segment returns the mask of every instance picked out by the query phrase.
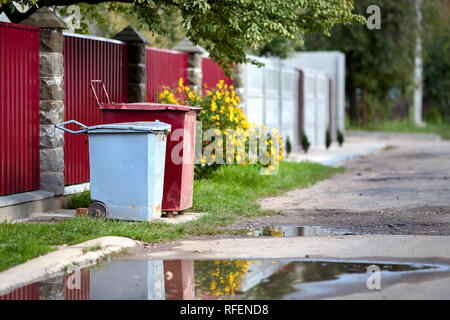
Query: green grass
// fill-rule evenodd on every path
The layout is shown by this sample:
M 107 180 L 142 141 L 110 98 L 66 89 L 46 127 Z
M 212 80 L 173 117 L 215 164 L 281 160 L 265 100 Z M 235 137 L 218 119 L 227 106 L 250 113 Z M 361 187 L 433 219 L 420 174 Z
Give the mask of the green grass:
M 439 124 L 427 123 L 425 127 L 420 127 L 415 125 L 411 122 L 406 119 L 402 120 L 396 120 L 384 121 L 379 123 L 366 125 L 368 126 L 351 125 L 348 129 L 353 130 L 366 130 L 373 131 L 396 132 L 405 132 L 428 133 L 435 133 L 441 135 L 443 139 L 450 139 L 450 123 L 441 123 Z
M 96 244 L 90 247 L 83 248 L 82 251 L 83 253 L 87 253 L 88 252 L 101 250 L 102 248 L 100 244 Z
M 385 151 L 393 150 L 397 148 L 396 146 L 391 145 L 387 145 L 382 149 Z
M 194 221 L 175 225 L 162 222 L 134 222 L 94 219 L 80 217 L 51 224 L 37 223 L 39 224 L 23 223 L 10 224 L 6 222 L 0 223 L 0 271 L 55 249 L 56 245 L 71 245 L 102 236 L 122 236 L 151 243 L 161 242 L 198 235 L 211 235 L 228 232 L 223 227 L 234 222 L 240 217 L 253 217 L 276 214 L 276 212 L 261 209 L 257 201 L 261 197 L 281 194 L 289 189 L 306 187 L 344 170 L 343 168 L 335 168 L 307 162 L 298 163 L 290 162 L 281 162 L 278 174 L 266 176 L 260 175 L 258 169 L 252 166 L 232 166 L 220 168 L 209 179 L 195 180 L 194 185 L 194 203 L 192 211 L 209 213 Z

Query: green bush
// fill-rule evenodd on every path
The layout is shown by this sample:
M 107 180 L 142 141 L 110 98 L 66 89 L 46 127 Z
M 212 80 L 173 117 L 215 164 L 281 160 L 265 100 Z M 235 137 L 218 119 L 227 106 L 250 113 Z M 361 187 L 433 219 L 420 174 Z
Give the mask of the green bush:
M 303 149 L 305 153 L 307 153 L 310 146 L 310 143 L 304 131 L 302 131 L 301 137 L 301 141 L 302 149 Z
M 337 138 L 339 145 L 339 146 L 343 146 L 342 145 L 344 141 L 344 137 L 343 133 L 339 130 L 337 130 Z
M 288 156 L 291 153 L 292 149 L 292 148 L 289 136 L 288 136 L 286 140 L 286 152 Z
M 436 124 L 440 124 L 443 122 L 443 118 L 442 114 L 438 109 L 434 108 L 430 108 L 425 111 L 425 118 L 426 122 Z
M 331 143 L 331 137 L 330 132 L 327 128 L 326 133 L 326 142 L 325 140 L 326 149 L 328 149 L 330 147 Z
M 93 202 L 90 195 L 90 190 L 86 190 L 82 192 L 74 195 L 73 196 L 68 205 L 68 208 L 71 209 L 82 208 L 86 208 L 90 206 Z

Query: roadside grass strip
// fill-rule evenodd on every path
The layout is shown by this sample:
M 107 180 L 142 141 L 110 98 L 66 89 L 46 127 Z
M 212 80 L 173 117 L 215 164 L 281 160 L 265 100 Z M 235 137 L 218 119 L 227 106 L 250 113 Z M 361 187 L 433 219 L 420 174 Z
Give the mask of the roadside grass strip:
M 0 223 L 0 271 L 4 270 L 33 258 L 57 249 L 56 246 L 65 245 L 72 245 L 103 236 L 120 236 L 142 241 L 148 243 L 156 243 L 194 236 L 222 234 L 233 232 L 224 228 L 241 217 L 251 218 L 261 216 L 277 215 L 277 211 L 263 210 L 258 203 L 258 199 L 269 196 L 278 195 L 295 188 L 305 188 L 321 180 L 329 178 L 335 174 L 343 172 L 344 168 L 335 168 L 315 163 L 307 162 L 280 162 L 278 174 L 272 175 L 261 175 L 258 167 L 249 165 L 245 166 L 224 166 L 215 171 L 209 178 L 194 181 L 194 205 L 189 211 L 207 213 L 196 220 L 178 224 L 170 224 L 162 221 L 146 222 L 135 222 L 116 220 L 107 220 L 79 217 L 55 223 L 12 223 L 4 222 Z M 89 203 L 90 199 L 84 199 Z

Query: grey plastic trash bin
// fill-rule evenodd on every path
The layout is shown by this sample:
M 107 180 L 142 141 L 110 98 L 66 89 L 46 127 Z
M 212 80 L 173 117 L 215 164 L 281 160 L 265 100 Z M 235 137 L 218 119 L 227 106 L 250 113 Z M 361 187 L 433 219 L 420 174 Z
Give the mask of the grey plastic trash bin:
M 88 127 L 73 120 L 56 125 L 60 129 L 72 133 L 87 133 L 89 138 L 90 185 L 91 197 L 95 202 L 88 209 L 88 216 L 105 217 L 116 219 L 149 221 L 160 218 L 163 189 L 165 158 L 167 135 L 172 127 L 168 124 L 157 121 L 153 122 L 136 122 L 99 125 Z M 63 126 L 72 123 L 83 127 L 77 131 L 69 130 Z

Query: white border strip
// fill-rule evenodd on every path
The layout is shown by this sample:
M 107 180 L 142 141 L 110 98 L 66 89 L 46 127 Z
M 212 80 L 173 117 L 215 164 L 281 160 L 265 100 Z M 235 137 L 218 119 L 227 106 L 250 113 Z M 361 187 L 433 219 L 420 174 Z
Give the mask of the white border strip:
M 107 42 L 117 44 L 125 44 L 127 43 L 119 40 L 118 40 L 101 37 L 89 35 L 85 35 L 67 32 L 63 32 L 63 35 L 66 36 L 81 38 L 85 39 L 92 40 Z
M 84 183 L 67 186 L 65 186 L 64 191 L 64 195 L 69 195 L 84 192 L 82 191 L 89 190 L 90 188 L 90 183 L 88 182 L 89 183 Z

